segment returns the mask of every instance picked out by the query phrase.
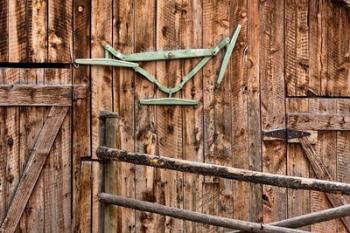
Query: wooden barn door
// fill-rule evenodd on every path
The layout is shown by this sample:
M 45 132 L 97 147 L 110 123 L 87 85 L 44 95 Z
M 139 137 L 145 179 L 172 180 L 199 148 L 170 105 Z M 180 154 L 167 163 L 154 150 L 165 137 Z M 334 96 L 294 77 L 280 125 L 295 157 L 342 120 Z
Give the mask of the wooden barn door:
M 261 117 L 262 131 L 269 131 L 285 129 L 311 132 L 311 136 L 307 137 L 312 144 L 315 154 L 322 160 L 333 179 L 344 182 L 350 182 L 349 166 L 350 162 L 350 130 L 349 126 L 350 106 L 350 73 L 349 69 L 350 33 L 349 20 L 346 9 L 336 6 L 330 1 L 301 1 L 288 0 L 284 1 L 264 1 L 260 8 L 261 29 L 260 40 L 261 45 L 260 56 Z M 313 191 L 293 190 L 264 186 L 263 191 L 263 208 L 264 222 L 272 222 L 332 207 L 323 193 Z M 267 172 L 307 177 L 318 177 L 322 178 L 320 172 L 315 173 L 298 139 L 290 140 L 276 138 L 271 140 L 264 137 L 262 149 L 263 161 L 263 170 Z M 315 232 L 347 232 L 344 224 L 339 219 L 303 228 Z
M 73 25 L 77 24 L 83 26 L 80 17 L 85 17 L 81 9 L 76 21 L 73 20 L 73 1 L 48 0 L 22 1 L 2 0 L 0 4 L 0 28 L 1 33 L 0 44 L 0 232 L 20 232 L 24 233 L 59 232 L 72 232 L 73 216 L 74 205 L 73 196 L 78 190 L 76 182 L 79 177 L 79 169 L 73 177 L 73 167 L 78 169 L 80 165 L 79 156 L 87 156 L 86 146 L 87 116 L 79 87 L 71 85 L 83 83 L 87 78 L 85 72 L 73 72 L 71 65 L 73 57 Z M 79 46 L 83 46 L 80 31 L 80 26 L 76 34 L 80 42 Z M 73 125 L 79 130 L 74 132 Z M 73 136 L 77 143 L 73 145 Z M 84 1 L 75 1 L 79 4 Z M 82 48 L 85 52 L 90 50 Z M 71 117 L 77 115 L 78 111 L 79 117 Z
M 79 97 L 79 92 L 74 91 L 71 82 L 71 69 L 26 69 L 2 68 L 0 72 L 0 146 L 1 153 L 0 160 L 0 212 L 1 232 L 71 232 L 71 159 L 71 113 L 72 97 Z

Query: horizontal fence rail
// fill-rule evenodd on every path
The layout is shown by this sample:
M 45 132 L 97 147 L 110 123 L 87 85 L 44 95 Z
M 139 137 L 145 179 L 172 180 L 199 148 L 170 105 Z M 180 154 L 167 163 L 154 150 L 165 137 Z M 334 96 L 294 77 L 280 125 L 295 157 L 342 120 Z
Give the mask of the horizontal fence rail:
M 350 184 L 338 182 L 315 179 L 292 176 L 281 175 L 261 172 L 242 169 L 198 162 L 184 160 L 161 156 L 139 153 L 134 153 L 116 149 L 105 147 L 99 147 L 97 150 L 98 157 L 103 160 L 115 160 L 139 165 L 143 165 L 166 169 L 199 174 L 209 176 L 215 176 L 230 179 L 255 183 L 275 186 L 296 189 L 314 190 L 331 193 L 336 193 L 350 195 Z
M 241 230 L 251 232 L 258 232 L 281 233 L 304 233 L 308 231 L 306 231 L 291 229 L 263 224 L 250 222 L 239 220 L 215 216 L 182 209 L 171 207 L 169 207 L 155 203 L 137 200 L 135 199 L 118 196 L 105 193 L 100 193 L 99 198 L 102 203 L 108 204 L 112 204 L 133 209 L 155 213 L 169 216 L 181 219 L 188 220 L 195 222 L 218 226 L 228 228 Z
M 314 224 L 339 218 L 350 216 L 350 204 L 346 204 L 346 205 L 319 211 L 299 216 L 294 217 L 287 219 L 271 223 L 268 223 L 268 225 L 276 226 L 293 228 L 297 228 Z M 231 231 L 233 232 L 228 232 L 231 233 L 239 233 L 243 231 Z

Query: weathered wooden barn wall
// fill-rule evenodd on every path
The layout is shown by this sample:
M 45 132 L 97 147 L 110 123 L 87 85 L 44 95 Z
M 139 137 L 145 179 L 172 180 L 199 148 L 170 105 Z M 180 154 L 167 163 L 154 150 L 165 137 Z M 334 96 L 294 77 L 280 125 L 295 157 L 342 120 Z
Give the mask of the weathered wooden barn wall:
M 18 226 L 19 232 L 100 232 L 99 215 L 103 212 L 96 196 L 101 187 L 102 164 L 98 162 L 95 151 L 99 143 L 99 111 L 106 110 L 119 112 L 121 122 L 121 145 L 123 149 L 275 173 L 309 177 L 316 177 L 307 161 L 299 144 L 278 140 L 264 140 L 261 131 L 288 127 L 314 131 L 315 148 L 336 180 L 350 182 L 349 166 L 350 162 L 350 128 L 341 122 L 323 124 L 319 113 L 341 117 L 350 113 L 350 31 L 348 11 L 326 0 L 263 0 L 65 0 L 0 0 L 0 66 L 14 66 L 0 69 L 0 83 L 88 84 L 90 88 L 90 98 L 72 100 L 71 107 Z M 115 192 L 121 195 L 211 214 L 260 222 L 270 222 L 330 207 L 325 195 L 319 192 L 290 190 L 145 167 L 118 163 L 109 171 L 114 175 Z M 216 89 L 214 82 L 222 56 L 216 57 L 179 93 L 178 97 L 194 98 L 200 101 L 199 107 L 138 106 L 137 102 L 140 98 L 163 96 L 154 86 L 129 70 L 81 66 L 75 69 L 71 64 L 74 58 L 100 57 L 104 55 L 101 45 L 105 40 L 124 53 L 176 48 L 194 48 L 211 47 L 225 36 L 231 36 L 237 24 L 243 25 L 222 86 Z M 31 149 L 48 112 L 48 107 L 0 107 L 0 223 L 5 216 Z M 117 215 L 110 223 L 115 232 L 220 232 L 225 230 L 148 213 L 113 207 Z M 196 60 L 144 63 L 145 69 L 156 75 L 160 82 L 172 86 L 196 64 Z M 318 232 L 347 232 L 339 219 L 303 228 Z M 302 113 L 312 121 L 301 124 L 286 113 Z M 31 68 L 27 63 L 45 63 L 46 68 Z

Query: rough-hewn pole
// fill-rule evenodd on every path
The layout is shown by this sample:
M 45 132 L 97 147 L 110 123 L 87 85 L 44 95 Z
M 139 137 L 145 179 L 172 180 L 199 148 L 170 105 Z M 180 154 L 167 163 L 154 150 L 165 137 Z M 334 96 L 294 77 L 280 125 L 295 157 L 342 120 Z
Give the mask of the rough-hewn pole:
M 170 216 L 176 218 L 212 225 L 228 228 L 242 230 L 252 232 L 287 233 L 297 232 L 299 233 L 303 232 L 305 233 L 306 231 L 291 229 L 281 227 L 249 222 L 245 221 L 221 217 L 210 215 L 205 214 L 187 210 L 177 208 L 169 207 L 155 203 L 148 202 L 109 194 L 105 193 L 100 193 L 99 196 L 101 202 L 103 203 L 116 205 L 139 210 Z
M 211 176 L 215 176 L 224 178 L 237 180 L 288 188 L 297 189 L 315 190 L 324 192 L 345 194 L 350 196 L 350 184 L 338 182 L 329 181 L 307 178 L 291 176 L 280 175 L 254 171 L 235 168 L 184 160 L 140 153 L 133 153 L 105 147 L 101 147 L 97 149 L 97 154 L 100 159 L 121 161 L 134 164 L 150 166 L 167 169 L 186 172 L 194 173 Z
M 100 120 L 101 140 L 101 144 L 113 148 L 120 148 L 119 120 L 118 114 L 116 113 L 103 111 L 100 115 Z M 104 165 L 104 183 L 103 181 L 104 192 L 112 193 L 113 194 L 117 193 L 118 185 L 117 179 L 118 175 L 118 169 L 116 161 L 110 161 Z M 104 232 L 117 232 L 118 222 L 118 207 L 110 205 L 108 206 L 104 206 L 103 218 L 104 220 L 100 222 L 104 224 L 103 225 Z
M 278 226 L 283 227 L 296 228 L 305 226 L 317 223 L 331 220 L 347 216 L 350 216 L 350 204 L 346 205 L 315 212 L 299 216 L 291 218 L 276 222 L 270 223 L 268 225 Z M 233 231 L 229 233 L 238 233 L 243 231 Z

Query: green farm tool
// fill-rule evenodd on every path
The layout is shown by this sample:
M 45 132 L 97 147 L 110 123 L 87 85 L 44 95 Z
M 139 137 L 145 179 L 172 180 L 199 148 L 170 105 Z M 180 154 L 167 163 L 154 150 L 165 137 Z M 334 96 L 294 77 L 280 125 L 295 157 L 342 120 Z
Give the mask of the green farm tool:
M 145 78 L 150 82 L 157 86 L 158 89 L 168 95 L 168 97 L 146 99 L 140 100 L 140 105 L 196 105 L 199 103 L 195 100 L 191 99 L 176 98 L 172 96 L 182 89 L 185 84 L 189 81 L 207 64 L 210 59 L 218 54 L 220 50 L 226 47 L 226 52 L 223 58 L 221 66 L 216 81 L 216 85 L 219 86 L 222 81 L 232 53 L 239 34 L 241 26 L 238 25 L 231 39 L 227 37 L 222 40 L 214 47 L 210 49 L 187 49 L 163 51 L 145 52 L 129 54 L 124 54 L 114 49 L 111 45 L 107 44 L 104 45 L 105 54 L 105 58 L 80 59 L 76 59 L 75 63 L 79 65 L 94 65 L 118 67 L 125 67 L 130 68 Z M 141 67 L 137 62 L 168 60 L 194 58 L 198 58 L 202 58 L 199 63 L 194 66 L 190 72 L 185 75 L 180 83 L 171 88 L 169 88 L 163 85 L 151 74 Z

